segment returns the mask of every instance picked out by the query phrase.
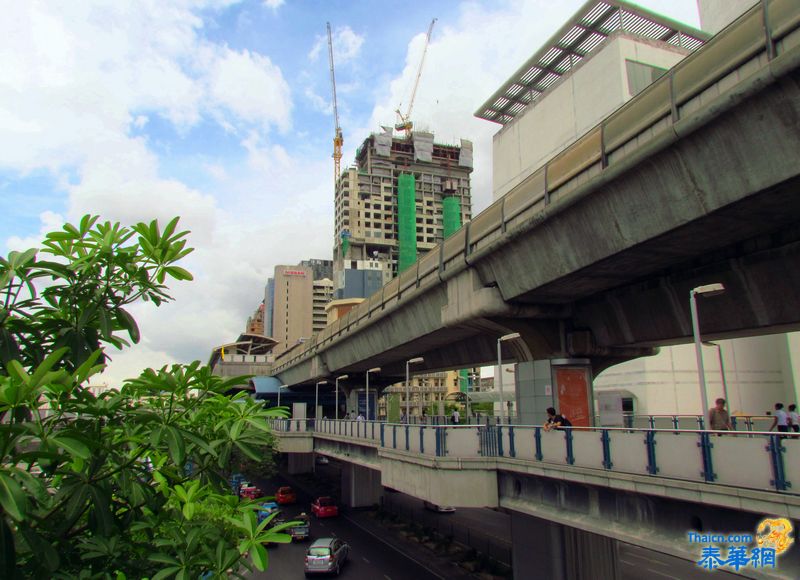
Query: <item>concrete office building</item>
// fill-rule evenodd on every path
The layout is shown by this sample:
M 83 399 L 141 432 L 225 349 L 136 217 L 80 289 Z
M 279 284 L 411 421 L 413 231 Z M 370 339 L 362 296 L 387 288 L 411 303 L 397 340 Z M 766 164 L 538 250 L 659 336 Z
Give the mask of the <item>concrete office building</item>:
M 460 224 L 471 218 L 471 201 L 472 143 L 462 139 L 459 145 L 436 144 L 432 133 L 417 131 L 408 136 L 395 136 L 390 128 L 381 133 L 370 135 L 357 150 L 355 164 L 342 172 L 336 185 L 335 202 L 335 230 L 333 276 L 335 298 L 366 298 L 394 277 L 404 266 L 413 262 L 444 238 L 444 221 L 452 219 Z
M 477 111 L 475 115 L 502 125 L 493 142 L 493 199 L 525 188 L 527 178 L 595 125 L 650 84 L 754 3 L 748 0 L 700 0 L 700 13 L 714 22 L 705 33 L 623 1 L 588 2 Z M 746 414 L 763 414 L 775 401 L 792 402 L 798 400 L 797 386 L 800 372 L 799 339 L 794 335 L 776 335 L 719 341 L 731 411 Z M 664 347 L 659 355 L 614 366 L 594 378 L 595 393 L 606 389 L 621 394 L 627 411 L 642 414 L 700 413 L 701 409 L 695 352 L 692 344 Z M 725 392 L 716 346 L 705 346 L 704 357 L 710 404 Z M 512 388 L 509 374 L 504 374 L 504 383 Z M 702 333 L 702 298 L 698 311 Z
M 312 332 L 317 333 L 324 329 L 327 324 L 327 316 L 326 307 L 332 298 L 333 292 L 333 281 L 326 277 L 321 279 L 314 279 L 313 284 L 312 309 L 313 309 L 312 318 Z
M 328 279 L 332 280 L 333 276 L 333 264 L 332 260 L 316 259 L 311 259 L 307 260 L 302 260 L 300 263 L 301 266 L 306 266 L 312 268 L 313 279 L 316 280 Z
M 265 288 L 264 304 L 265 308 L 264 315 L 264 335 L 269 337 L 273 336 L 273 321 L 274 299 L 274 278 L 268 278 Z
M 302 340 L 311 336 L 313 332 L 313 296 L 314 284 L 312 267 L 306 266 L 290 266 L 280 265 L 275 267 L 274 276 L 273 337 L 277 342 L 274 351 L 277 355 L 287 350 Z

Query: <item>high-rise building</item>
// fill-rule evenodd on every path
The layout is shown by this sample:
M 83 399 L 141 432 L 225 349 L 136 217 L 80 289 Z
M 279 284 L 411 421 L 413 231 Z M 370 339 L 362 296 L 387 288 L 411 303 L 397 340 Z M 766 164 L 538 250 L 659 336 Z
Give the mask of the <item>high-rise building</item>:
M 308 260 L 304 260 L 300 262 L 300 266 L 306 266 L 312 268 L 313 275 L 313 279 L 316 280 L 328 279 L 332 280 L 333 276 L 333 260 L 315 259 L 310 259 Z
M 355 164 L 342 173 L 337 183 L 335 198 L 335 236 L 333 268 L 334 298 L 366 298 L 443 239 L 446 220 L 460 224 L 471 218 L 471 202 L 472 142 L 461 139 L 460 145 L 435 144 L 432 132 L 413 132 L 410 137 L 395 137 L 390 128 L 383 132 L 370 135 L 357 150 Z
M 265 307 L 264 320 L 264 335 L 271 337 L 273 336 L 273 320 L 274 298 L 274 278 L 268 278 L 267 284 L 265 288 L 265 294 L 264 303 Z
M 314 334 L 324 329 L 327 324 L 327 316 L 326 307 L 332 298 L 333 292 L 333 281 L 328 277 L 320 279 L 313 280 L 313 311 L 312 330 Z
M 246 326 L 246 333 L 264 336 L 265 334 L 265 304 L 262 302 L 252 316 L 248 318 Z
M 275 267 L 274 276 L 273 331 L 273 337 L 277 342 L 274 351 L 276 355 L 281 353 L 312 335 L 313 331 L 313 269 L 308 266 L 292 266 L 280 265 Z

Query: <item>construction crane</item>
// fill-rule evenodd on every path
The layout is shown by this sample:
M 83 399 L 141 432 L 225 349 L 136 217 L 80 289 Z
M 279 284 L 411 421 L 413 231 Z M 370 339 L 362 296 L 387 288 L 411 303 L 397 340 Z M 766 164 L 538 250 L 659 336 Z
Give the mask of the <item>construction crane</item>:
M 336 182 L 340 174 L 340 165 L 342 156 L 343 136 L 339 122 L 336 91 L 333 51 L 332 36 L 330 23 L 327 23 L 327 29 L 329 53 L 330 72 L 332 91 L 334 119 L 335 121 L 335 135 L 333 141 L 334 149 L 333 153 L 334 165 L 334 187 L 336 187 Z
M 413 88 L 405 115 L 402 113 L 399 106 L 396 112 L 400 121 L 395 124 L 395 129 L 405 131 L 408 138 L 413 127 L 413 123 L 410 118 L 424 65 L 426 55 L 430 41 L 434 25 L 437 20 L 435 17 L 431 22 L 428 29 L 424 47 Z

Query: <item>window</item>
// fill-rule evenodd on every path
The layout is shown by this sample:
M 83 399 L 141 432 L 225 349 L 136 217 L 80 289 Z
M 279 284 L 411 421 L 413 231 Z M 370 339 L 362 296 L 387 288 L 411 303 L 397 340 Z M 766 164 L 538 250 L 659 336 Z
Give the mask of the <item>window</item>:
M 657 67 L 629 60 L 626 60 L 626 68 L 629 92 L 631 96 L 635 96 L 667 72 L 667 69 Z

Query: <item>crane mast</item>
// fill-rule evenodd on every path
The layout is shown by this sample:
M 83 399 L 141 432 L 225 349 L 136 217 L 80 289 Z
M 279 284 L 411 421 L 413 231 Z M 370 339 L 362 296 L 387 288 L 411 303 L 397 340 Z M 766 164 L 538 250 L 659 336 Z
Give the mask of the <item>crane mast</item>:
M 342 155 L 343 135 L 339 122 L 337 101 L 334 66 L 332 35 L 330 23 L 327 23 L 328 46 L 329 50 L 330 75 L 331 81 L 335 127 L 335 133 L 333 141 L 334 148 L 333 152 L 334 166 L 334 187 L 336 187 L 336 182 L 340 174 L 340 166 Z
M 404 116 L 399 107 L 396 111 L 400 122 L 395 125 L 395 130 L 404 130 L 408 137 L 413 127 L 413 123 L 410 119 L 416 95 L 424 65 L 425 60 L 431 37 L 433 28 L 437 19 L 433 18 L 429 26 L 427 33 L 424 47 L 408 106 Z

